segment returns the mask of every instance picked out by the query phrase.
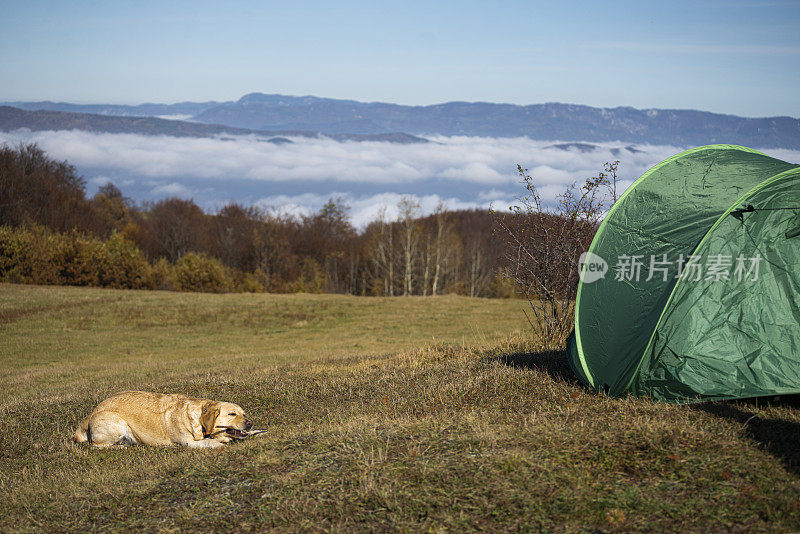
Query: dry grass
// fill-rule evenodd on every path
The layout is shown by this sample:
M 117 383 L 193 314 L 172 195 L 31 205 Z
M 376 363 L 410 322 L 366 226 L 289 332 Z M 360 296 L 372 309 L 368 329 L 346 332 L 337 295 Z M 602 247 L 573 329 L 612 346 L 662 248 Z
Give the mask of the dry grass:
M 0 456 L 1 530 L 279 530 L 370 531 L 379 530 L 670 531 L 795 531 L 800 529 L 800 416 L 794 400 L 773 405 L 753 402 L 680 407 L 635 400 L 611 400 L 586 393 L 572 378 L 560 353 L 533 353 L 534 343 L 522 340 L 524 303 L 460 298 L 363 299 L 333 296 L 206 295 L 1 285 L 0 290 Z M 264 437 L 216 451 L 144 448 L 98 451 L 69 442 L 76 421 L 110 392 L 129 388 L 182 392 L 239 403 L 270 431 Z

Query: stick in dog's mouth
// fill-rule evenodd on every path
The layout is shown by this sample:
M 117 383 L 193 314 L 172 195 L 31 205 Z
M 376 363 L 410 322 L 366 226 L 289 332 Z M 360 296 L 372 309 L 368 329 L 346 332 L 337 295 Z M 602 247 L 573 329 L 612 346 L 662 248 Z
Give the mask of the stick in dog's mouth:
M 243 439 L 249 436 L 249 432 L 240 430 L 233 427 L 225 426 L 219 426 L 216 428 L 222 428 L 228 436 L 238 439 Z
M 243 440 L 249 437 L 259 436 L 257 435 L 265 434 L 268 430 L 262 429 L 239 430 L 233 427 L 223 426 L 217 426 L 217 428 L 224 429 L 219 432 L 225 432 L 229 436 L 235 439 Z

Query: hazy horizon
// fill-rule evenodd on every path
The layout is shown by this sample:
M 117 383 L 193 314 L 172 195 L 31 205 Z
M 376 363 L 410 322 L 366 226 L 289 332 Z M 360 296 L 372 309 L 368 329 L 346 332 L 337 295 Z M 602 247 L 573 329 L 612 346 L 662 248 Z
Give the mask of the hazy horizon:
M 400 102 L 374 100 L 370 101 L 351 98 L 335 98 L 318 94 L 291 94 L 271 93 L 267 91 L 251 91 L 232 98 L 203 100 L 145 101 L 134 101 L 130 102 L 62 100 L 47 98 L 36 100 L 0 100 L 0 103 L 7 104 L 20 103 L 31 104 L 48 102 L 55 104 L 62 104 L 84 106 L 98 105 L 121 106 L 158 105 L 173 105 L 178 104 L 215 102 L 221 104 L 228 102 L 235 102 L 246 96 L 254 94 L 276 95 L 300 98 L 309 97 L 313 98 L 352 101 L 368 104 L 376 103 L 420 107 L 428 107 L 454 103 L 487 104 L 529 106 L 553 104 L 594 107 L 602 109 L 632 108 L 642 111 L 657 109 L 664 111 L 692 111 L 707 112 L 746 118 L 762 118 L 785 117 L 800 119 L 800 111 L 797 116 L 785 115 L 759 116 L 717 112 L 706 109 L 694 108 L 675 108 L 639 107 L 628 105 L 606 106 L 594 106 L 580 102 L 554 101 L 528 102 L 492 101 L 484 100 L 458 100 L 440 101 L 416 104 L 408 104 Z M 192 121 L 192 115 L 183 114 L 181 115 L 157 115 L 153 117 L 171 120 L 177 120 Z

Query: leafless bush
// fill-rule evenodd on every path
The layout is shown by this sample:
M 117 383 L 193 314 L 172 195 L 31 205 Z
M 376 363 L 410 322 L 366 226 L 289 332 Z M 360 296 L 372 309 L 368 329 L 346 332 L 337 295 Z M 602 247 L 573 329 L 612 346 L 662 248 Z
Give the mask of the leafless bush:
M 510 213 L 501 214 L 495 213 L 495 233 L 505 244 L 503 273 L 516 283 L 520 292 L 529 300 L 531 313 L 527 316 L 532 327 L 538 330 L 543 340 L 543 348 L 552 349 L 562 348 L 573 326 L 575 296 L 579 279 L 578 264 L 581 254 L 587 250 L 605 212 L 617 199 L 616 184 L 619 161 L 605 164 L 604 172 L 587 179 L 580 188 L 574 183 L 565 189 L 552 207 L 545 206 L 533 178 L 526 169 L 518 164 L 518 171 L 526 192 L 510 209 Z

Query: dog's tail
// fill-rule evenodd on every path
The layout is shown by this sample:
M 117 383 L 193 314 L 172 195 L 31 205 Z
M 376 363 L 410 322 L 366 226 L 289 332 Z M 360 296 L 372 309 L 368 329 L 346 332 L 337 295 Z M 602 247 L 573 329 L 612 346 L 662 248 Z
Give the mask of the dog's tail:
M 73 441 L 77 443 L 81 443 L 86 442 L 90 440 L 89 426 L 90 416 L 86 416 L 81 422 L 78 426 L 73 437 Z

